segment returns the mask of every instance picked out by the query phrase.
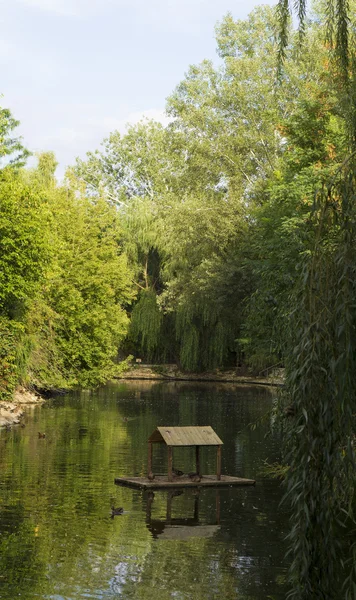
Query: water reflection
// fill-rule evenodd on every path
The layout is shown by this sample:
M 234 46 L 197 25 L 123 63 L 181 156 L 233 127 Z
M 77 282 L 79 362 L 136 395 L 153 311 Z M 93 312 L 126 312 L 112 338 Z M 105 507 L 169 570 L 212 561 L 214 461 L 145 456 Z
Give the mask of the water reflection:
M 147 499 L 146 520 L 147 526 L 154 539 L 158 538 L 176 540 L 187 540 L 193 537 L 211 537 L 219 530 L 220 520 L 220 495 L 218 489 L 216 492 L 216 515 L 215 524 L 209 525 L 202 523 L 199 518 L 199 510 L 200 490 L 196 489 L 193 493 L 194 497 L 194 502 L 193 515 L 182 518 L 172 517 L 172 502 L 174 498 L 183 494 L 183 490 L 170 490 L 166 493 L 167 497 L 167 505 L 166 516 L 165 520 L 152 518 L 152 507 L 155 496 L 153 491 L 147 492 Z
M 279 508 L 281 493 L 279 483 L 258 474 L 264 459 L 277 460 L 279 440 L 272 437 L 265 439 L 265 428 L 251 429 L 247 426 L 261 417 L 271 404 L 271 392 L 262 388 L 201 384 L 112 384 L 95 392 L 61 397 L 33 410 L 28 416 L 25 428 L 0 433 L 0 599 L 8 600 L 20 597 L 26 600 L 76 600 L 80 598 L 166 600 L 173 598 L 200 600 L 220 598 L 246 600 L 283 599 L 285 594 L 282 585 L 285 571 L 284 544 L 287 517 Z M 157 492 L 153 499 L 141 491 L 115 487 L 114 477 L 146 474 L 147 440 L 156 425 L 211 425 L 224 441 L 223 472 L 258 480 L 255 488 L 236 488 L 216 490 L 205 489 L 198 495 L 191 489 L 169 499 L 166 492 Z M 216 456 L 207 450 L 202 457 L 204 472 L 214 471 Z M 166 454 L 163 448 L 155 453 L 155 468 L 159 473 L 166 469 Z M 181 468 L 189 470 L 194 456 L 185 450 L 177 459 Z M 111 506 L 124 507 L 124 513 L 111 519 Z M 46 433 L 46 438 L 39 440 L 38 431 Z

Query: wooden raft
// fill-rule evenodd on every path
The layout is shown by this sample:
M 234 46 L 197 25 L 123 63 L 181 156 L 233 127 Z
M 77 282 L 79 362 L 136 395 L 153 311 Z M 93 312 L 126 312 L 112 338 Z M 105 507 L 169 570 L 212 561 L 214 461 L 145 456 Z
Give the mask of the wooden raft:
M 183 477 L 176 478 L 172 481 L 167 480 L 167 475 L 157 475 L 154 480 L 150 481 L 147 477 L 121 477 L 115 478 L 115 484 L 138 489 L 160 489 L 183 488 L 214 487 L 214 488 L 223 486 L 227 487 L 236 486 L 253 486 L 256 482 L 255 480 L 240 478 L 227 475 L 221 475 L 221 479 L 217 479 L 215 475 L 204 475 L 199 482 L 193 481 L 188 477 L 181 476 Z

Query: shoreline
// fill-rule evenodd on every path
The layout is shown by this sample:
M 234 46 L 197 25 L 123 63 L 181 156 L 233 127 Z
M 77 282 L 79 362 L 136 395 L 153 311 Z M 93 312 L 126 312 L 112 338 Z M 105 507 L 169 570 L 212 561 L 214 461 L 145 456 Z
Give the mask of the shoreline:
M 26 406 L 42 404 L 45 400 L 38 394 L 23 387 L 18 387 L 14 393 L 13 399 L 10 401 L 0 401 L 0 428 L 10 428 L 14 425 L 19 425 L 24 415 L 24 411 L 22 407 Z
M 180 371 L 176 365 L 163 366 L 159 365 L 137 365 L 118 376 L 113 379 L 118 380 L 168 381 L 202 382 L 259 385 L 273 387 L 282 387 L 285 383 L 282 375 L 266 377 L 244 375 L 236 373 L 236 370 L 207 372 L 203 373 L 191 373 L 187 374 Z

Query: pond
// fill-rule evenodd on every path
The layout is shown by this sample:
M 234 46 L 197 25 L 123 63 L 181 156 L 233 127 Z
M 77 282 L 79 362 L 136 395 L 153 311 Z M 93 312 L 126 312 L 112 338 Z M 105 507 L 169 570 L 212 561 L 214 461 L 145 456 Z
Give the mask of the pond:
M 261 418 L 269 412 L 275 392 L 263 387 L 183 383 L 117 382 L 94 391 L 69 394 L 51 400 L 26 412 L 25 427 L 0 432 L 0 598 L 5 600 L 24 599 L 69 600 L 86 599 L 203 600 L 219 598 L 226 600 L 282 600 L 285 596 L 285 539 L 289 518 L 279 505 L 282 494 L 280 483 L 261 474 L 264 461 L 273 462 L 279 458 L 279 437 L 267 436 L 268 418 Z M 222 473 L 256 479 L 257 486 L 213 489 L 188 489 L 170 499 L 171 527 L 167 519 L 168 492 L 162 490 L 154 493 L 120 487 L 114 484 L 114 477 L 146 474 L 147 440 L 157 425 L 211 425 L 223 441 Z M 194 450 L 174 449 L 174 466 L 187 472 L 194 470 Z M 216 452 L 214 448 L 203 448 L 201 453 L 202 473 L 214 473 L 216 469 Z M 166 473 L 166 448 L 154 446 L 154 470 L 158 473 Z M 111 507 L 124 507 L 123 514 L 112 517 Z M 262 423 L 255 430 L 248 425 L 261 419 Z M 45 433 L 46 438 L 39 438 L 38 432 Z

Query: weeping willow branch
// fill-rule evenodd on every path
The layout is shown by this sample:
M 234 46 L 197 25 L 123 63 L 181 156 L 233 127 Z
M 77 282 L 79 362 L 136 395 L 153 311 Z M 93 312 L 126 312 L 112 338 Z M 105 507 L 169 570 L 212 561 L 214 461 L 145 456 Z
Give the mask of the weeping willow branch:
M 348 0 L 326 0 L 326 27 L 325 36 L 330 48 L 334 49 L 337 59 L 338 59 L 345 82 L 348 82 L 348 69 L 350 60 L 349 51 L 350 8 Z M 286 57 L 286 50 L 289 42 L 290 34 L 290 24 L 294 12 L 298 20 L 299 39 L 301 44 L 304 38 L 306 29 L 306 18 L 307 14 L 306 9 L 307 4 L 305 0 L 295 0 L 292 8 L 290 7 L 289 0 L 279 0 L 277 6 L 278 45 L 279 51 L 279 66 L 278 70 L 280 76 L 282 69 L 282 65 Z
M 286 57 L 286 49 L 288 44 L 289 38 L 290 11 L 289 4 L 289 0 L 279 0 L 276 9 L 277 13 L 278 33 L 278 43 L 279 69 L 278 67 L 279 75 L 281 72 L 282 64 Z
M 291 562 L 290 577 L 292 587 L 289 597 L 298 600 L 354 599 L 356 590 L 355 571 L 353 563 L 346 568 L 342 558 L 349 551 L 345 547 L 342 525 L 350 527 L 353 519 L 352 506 L 355 499 L 355 455 L 353 445 L 355 430 L 356 386 L 356 262 L 355 258 L 356 242 L 356 166 L 352 156 L 348 158 L 331 185 L 323 187 L 317 197 L 312 216 L 315 233 L 314 245 L 302 264 L 300 281 L 294 298 L 292 316 L 294 337 L 297 341 L 291 353 L 287 373 L 286 390 L 293 409 L 286 437 L 286 463 L 290 466 L 286 479 L 286 499 L 291 507 L 291 527 L 289 537 Z M 346 581 L 344 591 L 340 591 L 341 580 Z

